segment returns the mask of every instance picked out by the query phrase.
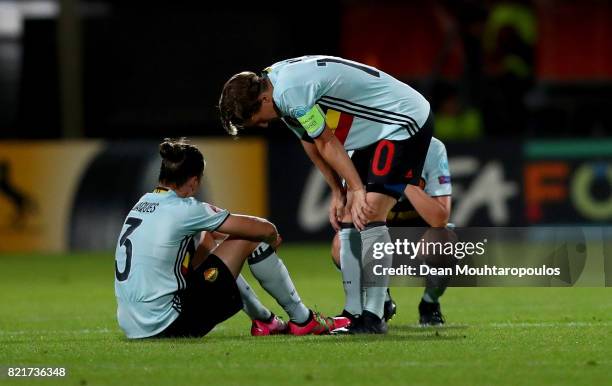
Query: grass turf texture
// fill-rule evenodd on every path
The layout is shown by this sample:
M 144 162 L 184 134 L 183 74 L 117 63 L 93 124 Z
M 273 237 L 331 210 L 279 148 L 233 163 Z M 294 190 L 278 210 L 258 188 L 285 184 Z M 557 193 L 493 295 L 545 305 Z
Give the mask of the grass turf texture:
M 392 291 L 399 308 L 387 336 L 343 336 L 299 337 L 283 336 L 254 338 L 249 335 L 250 322 L 242 312 L 202 339 L 184 339 L 127 341 L 116 324 L 113 285 L 113 256 L 109 254 L 73 254 L 69 255 L 0 255 L 0 366 L 4 366 L 0 384 L 137 385 L 170 384 L 251 385 L 377 384 L 528 385 L 552 384 L 581 385 L 608 384 L 612 381 L 612 290 L 605 288 L 450 288 L 441 301 L 449 325 L 442 328 L 418 328 L 416 310 L 422 288 L 396 288 Z M 341 311 L 343 297 L 339 272 L 330 264 L 328 246 L 286 245 L 280 251 L 306 304 L 328 314 Z M 6 366 L 61 366 L 69 369 L 67 378 L 6 378 Z M 266 304 L 286 319 L 285 315 L 244 268 L 248 279 Z

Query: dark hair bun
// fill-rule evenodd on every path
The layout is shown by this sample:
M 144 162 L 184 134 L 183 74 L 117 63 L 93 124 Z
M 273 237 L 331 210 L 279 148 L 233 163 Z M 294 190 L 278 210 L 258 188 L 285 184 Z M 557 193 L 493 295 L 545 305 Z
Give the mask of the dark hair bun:
M 165 160 L 176 163 L 181 162 L 184 158 L 184 153 L 182 143 L 169 139 L 165 139 L 163 143 L 160 144 L 159 148 L 159 152 L 162 158 Z
M 182 138 L 172 139 L 166 138 L 159 146 L 159 153 L 162 158 L 159 177 L 159 181 L 163 184 L 174 184 L 180 187 L 191 177 L 195 176 L 201 178 L 203 174 L 205 163 L 202 154 L 197 147 L 189 143 L 187 138 Z

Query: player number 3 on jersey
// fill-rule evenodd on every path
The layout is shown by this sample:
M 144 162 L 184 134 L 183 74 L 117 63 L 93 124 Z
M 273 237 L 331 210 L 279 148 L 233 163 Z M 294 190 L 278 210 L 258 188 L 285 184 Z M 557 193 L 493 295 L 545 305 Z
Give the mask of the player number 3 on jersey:
M 120 246 L 124 246 L 126 250 L 126 255 L 125 266 L 123 272 L 120 272 L 117 265 L 117 261 L 115 259 L 115 269 L 116 279 L 121 282 L 126 280 L 128 278 L 131 266 L 132 252 L 132 242 L 128 238 L 136 229 L 142 222 L 142 219 L 135 218 L 130 216 L 125 223 L 128 227 L 120 239 Z

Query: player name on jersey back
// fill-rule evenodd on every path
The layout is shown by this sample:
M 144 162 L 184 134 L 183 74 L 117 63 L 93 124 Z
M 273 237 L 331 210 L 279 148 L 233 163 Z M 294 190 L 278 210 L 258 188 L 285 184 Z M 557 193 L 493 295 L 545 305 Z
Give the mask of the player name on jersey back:
M 138 202 L 131 210 L 136 211 L 142 213 L 152 213 L 156 210 L 159 205 L 159 203 L 153 202 Z

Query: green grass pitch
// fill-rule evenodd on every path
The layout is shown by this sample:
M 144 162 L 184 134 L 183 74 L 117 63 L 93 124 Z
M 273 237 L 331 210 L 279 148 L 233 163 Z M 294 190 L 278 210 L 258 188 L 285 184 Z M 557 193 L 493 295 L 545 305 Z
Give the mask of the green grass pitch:
M 388 336 L 250 337 L 250 321 L 241 313 L 220 326 L 203 339 L 127 341 L 116 324 L 113 287 L 113 255 L 109 254 L 34 255 L 0 255 L 0 368 L 0 384 L 125 385 L 187 384 L 214 385 L 383 385 L 406 384 L 429 385 L 600 385 L 612 383 L 612 288 L 450 288 L 441 301 L 449 325 L 442 328 L 418 328 L 416 322 L 421 288 L 395 288 L 392 293 L 398 304 L 398 314 L 391 322 Z M 328 248 L 324 245 L 286 245 L 280 251 L 306 304 L 327 314 L 334 314 L 341 310 L 343 296 L 339 274 L 330 262 Z M 6 366 L 59 366 L 68 368 L 68 377 L 59 379 L 7 378 Z M 278 306 L 261 289 L 245 268 L 247 277 L 263 300 L 277 313 L 285 317 Z

